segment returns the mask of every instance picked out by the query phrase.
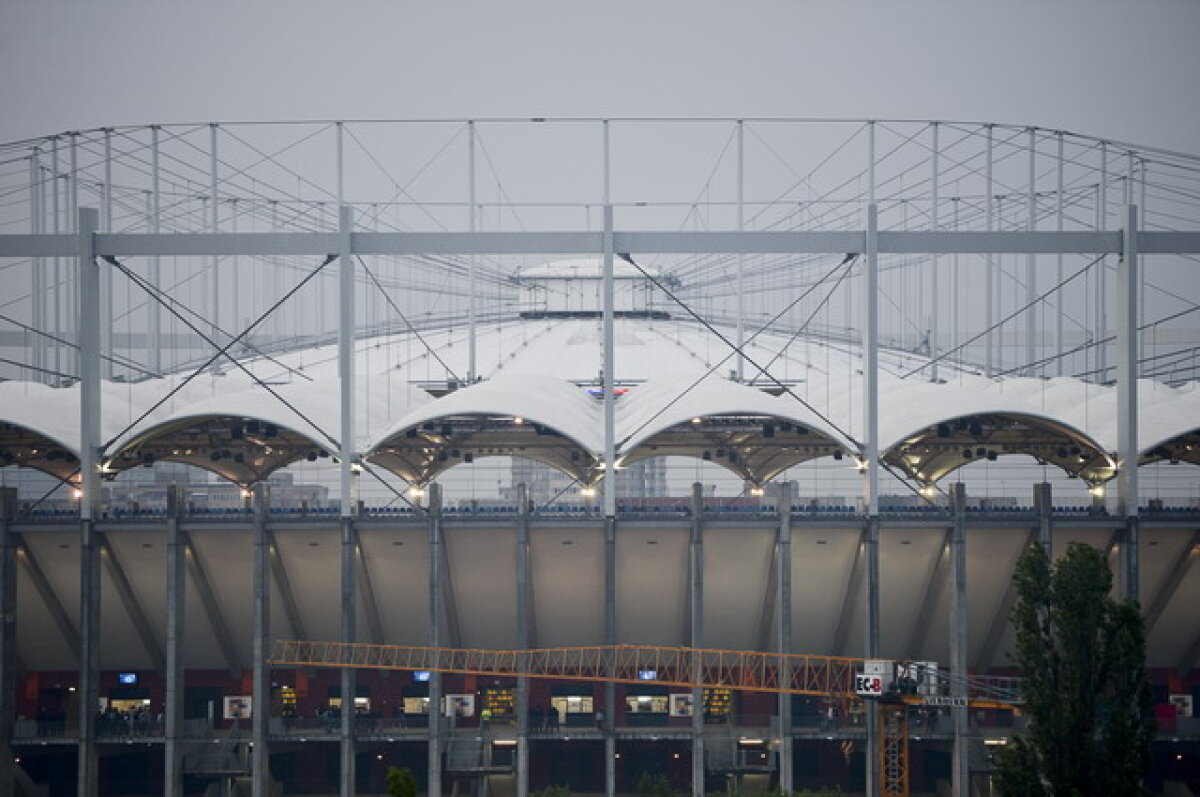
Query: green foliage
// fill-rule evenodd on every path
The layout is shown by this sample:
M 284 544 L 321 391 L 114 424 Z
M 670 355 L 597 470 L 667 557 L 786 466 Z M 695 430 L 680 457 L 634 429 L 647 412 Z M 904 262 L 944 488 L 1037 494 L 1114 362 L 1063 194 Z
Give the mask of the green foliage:
M 666 776 L 659 772 L 643 772 L 637 781 L 636 790 L 638 797 L 676 797 L 676 793 Z
M 570 788 L 564 785 L 551 785 L 539 790 L 534 790 L 529 792 L 529 797 L 570 797 L 571 793 Z
M 1023 677 L 1022 692 L 1030 722 L 1029 734 L 998 752 L 996 784 L 1006 797 L 1079 797 L 1102 794 L 1117 797 L 1142 794 L 1141 779 L 1149 764 L 1149 745 L 1154 733 L 1151 693 L 1146 675 L 1144 630 L 1137 601 L 1117 602 L 1111 598 L 1112 576 L 1102 552 L 1077 542 L 1053 566 L 1044 549 L 1034 544 L 1019 560 L 1014 577 L 1019 597 L 1012 619 L 1016 635 L 1016 661 Z
M 389 767 L 386 774 L 386 778 L 388 785 L 388 794 L 392 797 L 416 797 L 417 791 L 417 785 L 415 779 L 408 768 Z

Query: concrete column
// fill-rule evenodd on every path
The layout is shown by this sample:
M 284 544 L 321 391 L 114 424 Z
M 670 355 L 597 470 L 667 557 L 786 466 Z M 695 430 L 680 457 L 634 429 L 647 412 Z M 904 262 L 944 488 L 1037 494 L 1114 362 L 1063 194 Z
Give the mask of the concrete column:
M 1053 508 L 1052 487 L 1051 483 L 1039 483 L 1034 485 L 1034 506 L 1038 517 L 1039 529 L 1038 539 L 1039 543 L 1048 555 L 1052 555 L 1052 518 Z
M 606 515 L 604 523 L 605 545 L 604 560 L 605 644 L 611 646 L 616 644 L 616 556 L 615 517 Z M 616 710 L 615 684 L 610 681 L 605 684 L 605 721 L 603 729 L 605 741 L 605 797 L 616 797 L 616 738 L 615 734 L 616 722 L 615 714 Z M 609 674 L 612 675 L 611 664 Z
M 1026 303 L 1031 307 L 1026 313 L 1025 333 L 1026 337 L 1024 373 L 1029 376 L 1037 376 L 1040 366 L 1033 366 L 1038 357 L 1038 350 L 1036 346 L 1037 321 L 1038 315 L 1034 308 L 1038 286 L 1037 278 L 1038 270 L 1037 255 L 1031 252 L 1027 257 L 1025 280 L 1026 284 Z M 1028 128 L 1028 139 L 1027 229 L 1033 232 L 1037 227 L 1037 203 L 1036 180 L 1037 150 L 1037 134 L 1035 128 Z
M 867 518 L 865 541 L 866 582 L 867 589 L 866 612 L 867 637 L 866 642 L 866 658 L 878 658 L 880 647 L 880 586 L 879 553 L 880 524 L 878 515 L 872 515 Z M 881 783 L 880 759 L 881 751 L 881 728 L 879 705 L 876 700 L 866 701 L 865 717 L 867 738 L 866 787 L 867 797 L 880 797 Z
M 218 159 L 218 125 L 212 122 L 209 126 L 210 132 L 210 167 L 209 171 L 211 216 L 208 220 L 210 233 L 219 233 L 219 207 L 218 192 L 219 188 Z M 216 347 L 223 345 L 220 322 L 221 313 L 220 282 L 220 256 L 213 256 L 210 262 L 211 280 L 208 286 L 210 291 L 209 308 L 210 314 L 210 336 Z M 219 367 L 220 359 L 214 362 L 214 368 Z
M 744 378 L 745 314 L 745 254 L 740 252 L 737 256 L 736 281 L 736 361 L 735 372 L 737 381 L 742 382 Z M 745 227 L 744 198 L 744 179 L 745 175 L 744 154 L 744 120 L 738 119 L 736 128 L 737 167 L 737 229 L 740 233 Z
M 14 794 L 14 757 L 11 743 L 15 717 L 16 667 L 16 571 L 15 549 L 9 536 L 9 528 L 17 509 L 17 488 L 0 488 L 0 794 Z
M 984 318 L 985 340 L 985 376 L 990 378 L 994 375 L 995 335 L 993 330 L 995 311 L 993 296 L 996 282 L 995 275 L 995 256 L 989 252 L 985 257 L 985 307 Z M 992 232 L 995 226 L 994 205 L 994 184 L 993 180 L 994 154 L 993 126 L 989 124 L 986 128 L 985 206 L 985 231 Z
M 951 696 L 966 697 L 967 659 L 968 649 L 965 528 L 966 522 L 966 501 L 965 486 L 962 482 L 953 484 L 951 491 L 951 505 L 954 524 L 951 539 L 951 575 L 952 587 L 950 620 Z M 968 710 L 966 706 L 952 707 L 954 734 L 952 764 L 952 785 L 954 797 L 970 797 L 969 742 Z
M 1125 543 L 1121 549 L 1123 562 L 1124 596 L 1128 599 L 1139 599 L 1138 524 L 1139 502 L 1138 479 L 1139 448 L 1137 424 L 1138 410 L 1138 310 L 1139 256 L 1137 243 L 1138 227 L 1138 210 L 1136 205 L 1126 204 L 1123 253 L 1117 269 L 1117 330 L 1116 359 L 1118 413 L 1117 417 L 1119 460 L 1117 481 L 1118 493 L 1118 512 L 1125 522 Z
M 1056 172 L 1057 179 L 1055 212 L 1056 222 L 1056 230 L 1060 232 L 1064 230 L 1065 209 L 1064 196 L 1064 134 L 1060 131 L 1056 133 L 1057 147 Z M 1064 338 L 1064 332 L 1063 291 L 1060 287 L 1055 302 L 1055 311 L 1056 371 L 1056 375 L 1062 377 L 1066 371 L 1064 355 L 1067 349 Z M 1063 284 L 1063 269 L 1064 257 L 1061 253 L 1056 256 L 1056 285 Z
M 605 459 L 605 477 L 602 485 L 604 513 L 606 518 L 614 517 L 616 509 L 616 448 L 615 415 L 615 373 L 614 253 L 613 206 L 604 205 L 603 257 L 603 312 L 602 316 L 603 336 L 603 395 Z
M 931 290 L 930 294 L 931 318 L 929 333 L 929 356 L 932 360 L 929 377 L 930 381 L 938 382 L 938 356 L 940 335 L 941 279 L 939 257 L 936 253 L 930 256 L 931 264 Z M 939 136 L 939 123 L 934 121 L 931 125 L 931 182 L 930 229 L 935 232 L 939 231 L 939 157 L 940 153 Z
M 42 184 L 42 167 L 40 161 L 40 148 L 34 147 L 30 159 L 30 233 L 37 235 L 43 232 L 45 225 L 45 190 Z M 44 330 L 46 326 L 46 289 L 45 260 L 39 256 L 31 259 L 31 322 L 35 329 Z M 32 360 L 35 369 L 42 369 L 46 367 L 46 339 L 41 335 L 36 335 L 31 338 Z M 32 380 L 43 383 L 47 383 L 47 376 L 39 370 L 35 370 L 31 376 Z
M 878 305 L 879 283 L 878 244 L 878 210 L 872 199 L 867 211 L 866 260 L 863 336 L 864 428 L 863 473 L 864 507 L 867 518 L 866 540 L 867 622 L 866 654 L 868 658 L 877 658 L 879 654 L 879 622 L 880 614 L 878 486 L 879 468 L 878 403 L 879 399 L 878 368 Z M 866 714 L 867 734 L 866 797 L 878 797 L 880 786 L 880 733 L 878 703 L 868 702 Z M 871 151 L 872 176 L 874 160 L 874 143 L 872 126 Z
M 691 506 L 692 525 L 689 552 L 690 637 L 689 644 L 694 649 L 704 648 L 704 600 L 703 485 L 695 482 L 692 487 Z M 692 797 L 704 797 L 705 752 L 703 702 L 703 688 L 693 688 L 692 693 Z M 693 651 L 691 665 L 693 677 L 697 677 L 702 667 L 701 654 Z
M 147 210 L 149 232 L 156 234 L 160 232 L 161 212 L 160 127 L 151 125 L 151 188 L 148 197 L 148 206 Z M 162 365 L 161 332 L 161 304 L 152 298 L 146 302 L 147 321 L 149 338 L 147 348 L 148 367 L 156 375 L 161 373 Z M 149 282 L 156 290 L 161 284 L 161 256 L 155 255 L 149 259 Z
M 1096 271 L 1095 316 L 1096 321 L 1095 340 L 1104 340 L 1108 335 L 1107 296 L 1107 271 L 1108 259 L 1107 255 L 1101 255 Z M 1101 231 L 1108 231 L 1108 185 L 1107 142 L 1102 140 L 1099 145 L 1100 151 L 1100 174 L 1097 187 L 1096 230 Z M 1097 376 L 1094 378 L 1101 383 L 1107 383 L 1107 345 L 1100 344 L 1095 347 Z
M 182 754 L 180 745 L 183 732 L 183 705 L 184 683 L 183 653 L 185 613 L 186 555 L 180 528 L 180 520 L 185 504 L 183 490 L 177 485 L 171 484 L 167 492 L 166 537 L 166 662 L 164 720 L 164 792 L 167 797 L 182 797 Z
M 442 495 L 440 485 L 434 483 L 428 487 L 429 547 L 429 645 L 435 648 L 442 646 L 443 598 L 443 562 L 441 516 Z M 441 797 L 441 730 L 442 674 L 435 668 L 431 673 L 429 684 L 428 776 L 427 797 Z
M 775 558 L 777 583 L 776 610 L 776 645 L 778 652 L 785 655 L 792 652 L 792 586 L 791 519 L 792 481 L 781 483 L 778 507 L 780 514 Z M 779 737 L 779 790 L 789 795 L 793 790 L 792 694 L 780 693 L 778 697 Z M 780 678 L 783 685 L 790 684 L 790 671 L 786 679 Z
M 340 240 L 338 342 L 340 426 L 339 456 L 341 545 L 341 633 L 343 643 L 356 642 L 357 620 L 357 571 L 358 537 L 355 523 L 357 512 L 357 487 L 353 465 L 356 458 L 354 396 L 355 374 L 353 349 L 355 337 L 354 260 L 351 250 L 351 237 L 353 226 L 352 208 L 343 205 L 339 210 L 339 236 Z M 356 724 L 355 700 L 356 696 L 356 670 L 350 666 L 341 669 L 340 797 L 351 797 L 355 794 Z
M 355 794 L 356 724 L 355 702 L 357 679 L 354 667 L 345 667 L 341 669 L 340 764 L 340 797 L 351 797 Z M 356 641 L 357 578 L 356 567 L 358 540 L 354 517 L 341 517 L 341 642 L 352 643 Z
M 270 626 L 270 542 L 267 529 L 267 519 L 269 515 L 269 485 L 261 483 L 254 485 L 253 498 L 254 546 L 254 575 L 253 683 L 252 726 L 252 797 L 270 797 L 270 780 L 268 738 L 271 704 L 269 654 Z
M 467 378 L 468 384 L 474 384 L 477 378 L 477 321 L 476 317 L 477 293 L 477 255 L 468 255 L 468 361 Z M 477 232 L 476 167 L 476 135 L 475 120 L 470 120 L 468 127 L 469 232 Z
M 518 515 L 517 520 L 516 570 L 517 627 L 518 645 L 521 650 L 529 649 L 531 642 L 531 629 L 529 514 L 529 509 L 526 484 L 517 484 Z M 519 677 L 517 691 L 517 773 L 516 797 L 527 797 L 529 784 L 528 775 L 529 751 L 528 728 L 529 700 L 529 677 Z
M 100 271 L 100 352 L 103 357 L 101 365 L 102 374 L 105 379 L 111 379 L 113 375 L 113 318 L 112 269 L 107 267 Z M 113 233 L 112 138 L 112 128 L 105 128 L 103 132 L 104 150 L 104 177 L 101 193 L 103 230 L 107 233 Z
M 80 498 L 80 695 L 78 759 L 78 797 L 96 797 L 98 786 L 97 753 L 94 722 L 98 698 L 101 576 L 100 571 L 100 548 L 94 524 L 101 506 L 99 472 L 100 420 L 99 273 L 94 254 L 94 235 L 99 223 L 97 210 L 82 207 L 78 211 L 78 317 L 81 407 Z

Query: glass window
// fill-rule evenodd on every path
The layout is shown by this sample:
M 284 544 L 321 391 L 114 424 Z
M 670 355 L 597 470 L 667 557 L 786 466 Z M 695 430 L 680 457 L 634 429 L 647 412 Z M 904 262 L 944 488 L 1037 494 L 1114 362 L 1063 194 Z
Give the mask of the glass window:
M 627 711 L 635 713 L 667 713 L 669 699 L 667 695 L 630 695 L 626 697 L 626 703 Z
M 370 710 L 370 697 L 355 697 L 355 708 L 356 712 L 366 712 Z M 340 697 L 332 697 L 328 699 L 330 708 L 336 708 L 340 709 L 342 702 Z
M 560 715 L 573 714 L 589 714 L 594 712 L 594 701 L 591 695 L 585 696 L 556 696 L 551 698 L 551 705 L 557 709 Z

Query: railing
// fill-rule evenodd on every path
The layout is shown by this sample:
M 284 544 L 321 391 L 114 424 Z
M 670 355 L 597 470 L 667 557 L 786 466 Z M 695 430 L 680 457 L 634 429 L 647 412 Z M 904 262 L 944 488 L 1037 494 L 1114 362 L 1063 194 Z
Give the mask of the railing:
M 296 736 L 300 737 L 321 736 L 335 736 L 341 733 L 341 719 L 337 717 L 326 718 L 316 717 L 295 718 L 291 717 L 271 717 L 268 723 L 268 734 L 275 736 Z M 421 735 L 428 727 L 428 715 L 410 715 L 402 718 L 396 717 L 356 717 L 354 730 L 357 735 Z
M 691 517 L 690 502 L 681 499 L 661 504 L 631 505 L 617 503 L 617 515 L 629 519 Z M 704 504 L 704 514 L 712 517 L 765 518 L 778 516 L 779 508 L 772 504 L 740 504 L 731 499 Z M 793 517 L 835 519 L 862 518 L 862 507 L 850 504 L 795 503 L 789 508 Z M 491 520 L 516 518 L 517 506 L 510 504 L 442 507 L 442 515 L 450 519 Z M 537 507 L 532 517 L 598 519 L 603 515 L 599 504 L 552 503 Z M 950 511 L 946 506 L 915 504 L 880 506 L 880 514 L 889 519 L 949 517 Z M 207 508 L 198 507 L 187 510 L 185 517 L 196 520 L 249 523 L 253 516 L 252 510 L 242 507 Z M 334 519 L 340 513 L 336 506 L 318 507 L 271 507 L 271 519 L 293 521 Z M 165 521 L 166 510 L 161 508 L 118 507 L 107 508 L 100 518 L 107 521 L 138 522 Z M 967 513 L 973 518 L 1031 518 L 1037 514 L 1034 507 L 1012 505 L 966 506 Z M 1189 505 L 1161 505 L 1147 501 L 1140 506 L 1140 513 L 1148 519 L 1189 518 L 1200 515 L 1200 507 Z M 425 511 L 407 506 L 368 507 L 362 509 L 361 516 L 370 519 L 414 520 L 423 516 Z M 33 523 L 52 523 L 79 520 L 79 509 L 39 509 L 20 514 L 20 520 Z M 1067 518 L 1106 515 L 1105 509 L 1091 505 L 1058 505 L 1053 508 L 1052 517 Z
M 800 737 L 854 738 L 865 735 L 865 713 L 857 710 L 839 711 L 832 718 L 824 714 L 795 713 L 788 734 Z M 732 739 L 738 743 L 748 739 L 773 739 L 780 734 L 777 714 L 735 714 L 706 720 L 703 728 L 707 738 Z M 1006 709 L 971 707 L 968 712 L 968 734 L 981 739 L 1006 739 L 1028 731 L 1029 717 Z M 354 730 L 357 736 L 387 736 L 424 740 L 428 726 L 428 715 L 411 715 L 402 721 L 395 718 L 360 718 Z M 320 718 L 293 718 L 271 717 L 268 726 L 268 735 L 299 740 L 337 737 L 341 731 L 340 720 L 329 722 Z M 17 719 L 13 725 L 13 741 L 23 744 L 57 741 L 74 742 L 78 737 L 77 723 L 42 723 L 29 719 Z M 949 708 L 909 706 L 909 738 L 953 736 L 954 725 Z M 204 718 L 185 721 L 182 737 L 193 742 L 220 740 L 243 743 L 249 740 L 249 727 L 215 728 Z M 670 717 L 657 726 L 630 724 L 630 714 L 619 715 L 614 729 L 621 734 L 691 733 L 691 717 Z M 600 738 L 601 731 L 592 720 L 583 725 L 530 726 L 530 733 L 537 738 L 556 737 Z M 1160 739 L 1200 739 L 1200 717 L 1178 717 L 1169 722 L 1159 721 L 1157 734 Z M 153 725 L 145 734 L 114 727 L 97 733 L 98 740 L 110 742 L 143 741 L 156 744 L 165 741 L 162 729 Z M 463 737 L 505 738 L 514 737 L 516 717 L 503 722 L 491 721 L 486 728 L 468 727 L 460 728 Z

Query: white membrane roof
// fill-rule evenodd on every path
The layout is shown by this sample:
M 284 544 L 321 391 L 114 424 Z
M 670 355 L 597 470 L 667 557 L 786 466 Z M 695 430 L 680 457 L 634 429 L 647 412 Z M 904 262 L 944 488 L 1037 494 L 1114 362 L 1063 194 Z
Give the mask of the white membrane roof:
M 603 456 L 602 402 L 586 388 L 598 392 L 602 359 L 602 328 L 598 319 L 538 319 L 479 326 L 476 351 L 481 382 L 435 398 L 426 390 L 460 382 L 467 369 L 469 343 L 463 326 L 423 332 L 423 343 L 410 333 L 360 339 L 356 347 L 356 451 L 363 455 L 403 430 L 434 419 L 463 415 L 523 417 L 552 429 L 590 455 Z M 861 360 L 854 342 L 768 331 L 754 336 L 746 348 L 748 360 L 771 365 L 768 378 L 747 362 L 744 374 L 754 387 L 727 380 L 734 359 L 728 346 L 701 325 L 676 320 L 618 319 L 615 376 L 630 391 L 616 400 L 619 452 L 628 453 L 655 434 L 691 418 L 735 414 L 771 416 L 802 424 L 851 452 L 863 436 Z M 334 448 L 340 433 L 336 347 L 324 346 L 245 360 L 221 374 L 206 371 L 189 380 L 179 375 L 133 383 L 104 382 L 102 389 L 102 438 L 109 456 L 190 420 L 227 417 L 259 420 L 288 429 L 320 448 Z M 1116 389 L 1071 378 L 984 378 L 970 368 L 942 362 L 937 383 L 928 379 L 928 359 L 908 351 L 883 351 L 880 363 L 880 448 L 883 452 L 944 421 L 980 415 L 1014 416 L 1067 437 L 1109 459 L 1117 449 Z M 42 435 L 78 455 L 79 388 L 0 382 L 0 421 Z M 1194 383 L 1174 388 L 1143 379 L 1139 383 L 1139 447 L 1144 452 L 1193 432 L 1200 424 L 1200 391 Z M 265 381 L 290 407 L 245 372 Z

